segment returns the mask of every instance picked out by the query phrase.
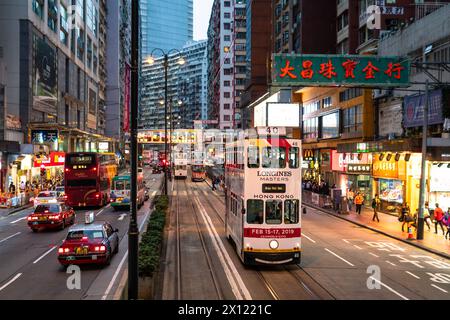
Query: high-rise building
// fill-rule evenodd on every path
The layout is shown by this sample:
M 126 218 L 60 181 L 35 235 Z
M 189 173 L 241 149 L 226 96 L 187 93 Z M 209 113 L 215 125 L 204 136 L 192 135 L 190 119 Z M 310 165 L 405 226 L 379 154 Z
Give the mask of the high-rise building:
M 152 49 L 159 48 L 168 51 L 173 48 L 180 49 L 187 42 L 193 39 L 193 0 L 140 0 L 140 8 L 142 35 L 142 44 L 141 53 L 144 58 L 152 53 Z M 160 55 L 160 52 L 155 52 L 156 55 Z
M 245 88 L 246 66 L 246 0 L 241 0 L 225 1 L 215 0 L 212 9 L 208 31 L 208 82 L 209 86 L 208 95 L 208 111 L 210 120 L 218 120 L 218 128 L 223 129 L 227 129 L 241 126 L 241 119 L 240 102 L 242 93 Z
M 205 62 L 206 41 L 188 42 L 180 51 L 168 56 L 167 100 L 169 121 L 172 121 L 173 129 L 182 128 L 193 128 L 194 125 L 193 120 L 202 120 L 202 114 L 206 114 L 206 102 L 205 100 L 207 88 L 206 79 L 206 60 Z M 164 116 L 165 110 L 164 101 L 165 95 L 164 57 L 155 58 L 151 65 L 146 59 L 142 62 L 141 93 L 139 128 L 144 129 L 163 129 L 165 124 Z M 182 58 L 184 64 L 178 64 Z
M 127 128 L 124 121 L 129 120 L 128 116 L 130 109 L 130 100 L 131 94 L 130 90 L 131 70 L 131 0 L 121 0 L 119 1 L 110 1 L 108 6 L 107 61 L 107 88 L 106 113 L 105 120 L 106 124 L 105 129 L 105 135 L 114 138 L 123 143 L 124 139 L 124 135 Z M 123 144 L 120 149 L 123 149 Z

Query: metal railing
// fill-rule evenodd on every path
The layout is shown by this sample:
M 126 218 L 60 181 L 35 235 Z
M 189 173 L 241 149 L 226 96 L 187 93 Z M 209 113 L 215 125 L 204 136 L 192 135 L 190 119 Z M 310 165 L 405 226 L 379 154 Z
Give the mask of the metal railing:
M 432 3 L 416 4 L 415 7 L 415 20 L 418 20 L 441 8 L 446 5 L 449 5 L 449 3 L 439 2 L 435 2 L 437 3 Z

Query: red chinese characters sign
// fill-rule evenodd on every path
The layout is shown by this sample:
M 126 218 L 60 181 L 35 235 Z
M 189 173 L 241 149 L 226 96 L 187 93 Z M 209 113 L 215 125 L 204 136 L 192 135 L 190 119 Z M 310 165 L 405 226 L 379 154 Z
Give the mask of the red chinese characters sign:
M 283 86 L 288 85 L 297 86 L 301 85 L 310 86 L 345 85 L 352 85 L 378 87 L 409 86 L 409 77 L 410 63 L 407 58 L 397 57 L 362 56 L 352 55 L 306 55 L 284 54 L 277 54 L 273 56 L 274 67 L 272 73 L 272 79 L 273 85 L 278 85 Z
M 63 152 L 50 152 L 50 155 L 46 156 L 42 156 L 38 158 L 36 156 L 33 163 L 33 167 L 41 167 L 42 164 L 46 167 L 60 166 L 64 166 L 65 160 L 65 153 Z

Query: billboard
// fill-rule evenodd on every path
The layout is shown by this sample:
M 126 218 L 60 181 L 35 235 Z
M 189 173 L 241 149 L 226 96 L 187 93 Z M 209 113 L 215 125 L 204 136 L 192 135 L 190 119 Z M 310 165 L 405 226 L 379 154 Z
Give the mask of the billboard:
M 34 35 L 33 48 L 33 59 L 34 63 L 32 75 L 33 105 L 33 109 L 39 111 L 57 116 L 57 63 L 56 50 L 51 47 L 48 43 L 36 35 Z
M 301 114 L 300 104 L 296 103 L 285 103 L 267 102 L 265 105 L 261 104 L 255 107 L 254 112 L 254 126 L 256 127 L 260 126 L 265 127 L 267 126 L 272 127 L 299 127 Z
M 424 116 L 425 94 L 418 95 L 406 96 L 403 103 L 404 113 L 403 123 L 404 127 L 418 127 L 423 125 Z M 442 113 L 442 90 L 435 90 L 429 92 L 428 115 L 428 125 L 439 124 L 445 122 Z

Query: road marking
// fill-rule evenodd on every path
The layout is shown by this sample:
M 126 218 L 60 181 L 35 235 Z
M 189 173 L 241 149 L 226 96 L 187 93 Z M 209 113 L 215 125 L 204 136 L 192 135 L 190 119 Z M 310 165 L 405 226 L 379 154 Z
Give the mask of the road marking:
M 377 258 L 379 258 L 379 256 L 373 253 L 368 253 L 371 255 Z
M 354 266 L 354 265 L 338 255 L 330 250 L 326 248 L 324 249 L 330 253 L 343 261 L 351 266 L 355 267 Z
M 118 266 L 106 290 L 104 295 L 102 296 L 101 300 L 106 300 L 106 299 L 110 292 L 123 265 L 128 255 L 128 250 L 127 250 L 121 261 Z
M 208 193 L 204 190 L 203 189 L 203 194 L 206 196 L 208 196 Z
M 447 293 L 449 292 L 445 290 L 436 285 L 432 284 L 430 285 L 445 293 Z
M 348 244 L 350 244 L 350 242 L 348 240 L 344 239 L 342 240 Z
M 302 236 L 306 238 L 310 241 L 314 243 L 316 243 L 316 241 L 315 241 L 303 233 L 302 232 Z
M 416 275 L 408 271 L 405 271 L 406 273 L 416 278 L 416 279 L 420 279 L 421 278 Z
M 409 300 L 408 298 L 402 295 L 387 285 L 383 283 L 379 280 L 375 278 L 372 276 L 368 278 L 370 278 L 371 279 L 388 289 L 388 290 L 392 292 L 400 297 L 405 300 Z
M 33 264 L 35 264 L 45 257 L 47 255 L 57 247 L 55 246 L 54 246 L 46 252 L 40 257 L 33 262 Z
M 118 217 L 118 221 L 120 221 L 124 220 L 124 218 L 128 215 L 126 214 L 121 214 L 119 218 Z
M 198 196 L 199 194 L 197 190 L 192 191 L 194 192 L 194 195 Z
M 200 213 L 207 228 L 213 244 L 223 267 L 228 280 L 234 294 L 237 299 L 240 300 L 246 299 L 247 300 L 252 300 L 250 293 L 244 283 L 234 264 L 231 259 L 222 242 L 208 214 L 198 198 L 194 197 L 196 203 Z
M 354 247 L 360 250 L 362 250 L 362 248 L 356 245 L 354 245 Z
M 395 266 L 397 265 L 389 261 L 384 261 L 387 263 L 393 265 L 391 266 Z
M 12 279 L 4 285 L 1 288 L 0 286 L 0 291 L 1 291 L 11 284 L 13 282 L 19 278 L 22 274 L 23 273 L 20 273 L 18 274 Z
M 12 224 L 17 223 L 18 222 L 27 218 L 28 217 L 24 217 L 20 218 L 9 223 Z
M 100 215 L 103 211 L 105 209 L 101 209 L 96 215 L 96 216 Z
M 153 191 L 152 196 L 152 197 L 156 195 L 157 191 Z
M 10 236 L 8 236 L 8 237 L 1 240 L 0 239 L 0 243 L 1 243 L 8 240 L 9 239 L 22 233 L 20 232 L 18 232 Z

